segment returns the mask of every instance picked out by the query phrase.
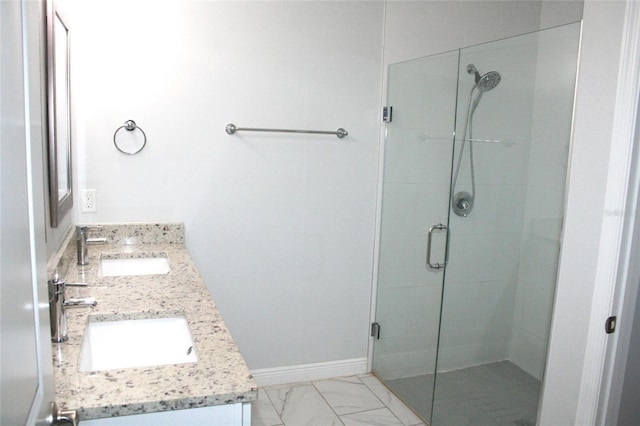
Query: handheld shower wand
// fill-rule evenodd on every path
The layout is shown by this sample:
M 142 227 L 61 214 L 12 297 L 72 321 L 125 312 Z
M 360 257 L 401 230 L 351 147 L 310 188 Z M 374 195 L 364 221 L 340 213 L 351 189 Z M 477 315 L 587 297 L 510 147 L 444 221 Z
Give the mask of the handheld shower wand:
M 481 75 L 473 64 L 469 64 L 466 71 L 474 76 L 475 83 L 470 92 L 467 113 L 467 117 L 461 143 L 461 147 L 454 176 L 452 188 L 453 197 L 451 202 L 453 211 L 457 215 L 466 218 L 473 208 L 475 197 L 475 179 L 473 155 L 473 138 L 472 134 L 473 118 L 475 111 L 481 100 L 483 93 L 493 89 L 501 82 L 501 76 L 499 72 L 495 71 L 491 71 L 483 75 Z M 456 192 L 456 186 L 467 139 L 467 129 L 468 133 L 471 185 L 471 193 L 464 191 Z M 476 88 L 479 92 L 475 99 L 473 99 L 473 94 Z

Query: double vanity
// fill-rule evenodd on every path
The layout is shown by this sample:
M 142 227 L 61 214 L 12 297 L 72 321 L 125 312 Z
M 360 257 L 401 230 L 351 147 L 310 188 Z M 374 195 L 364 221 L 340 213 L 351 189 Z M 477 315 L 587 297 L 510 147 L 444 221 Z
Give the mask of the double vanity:
M 58 253 L 51 258 L 48 270 L 49 276 L 67 284 L 58 284 L 65 306 L 57 324 L 61 342 L 53 344 L 56 403 L 62 410 L 76 410 L 83 425 L 163 425 L 186 424 L 250 425 L 250 404 L 257 396 L 257 387 L 217 308 L 184 245 L 184 225 L 172 224 L 135 224 L 103 225 L 96 229 L 90 228 L 80 237 L 80 231 L 70 232 Z M 79 247 L 92 237 L 105 238 L 99 244 L 88 245 L 84 265 L 78 265 L 78 259 L 84 257 Z

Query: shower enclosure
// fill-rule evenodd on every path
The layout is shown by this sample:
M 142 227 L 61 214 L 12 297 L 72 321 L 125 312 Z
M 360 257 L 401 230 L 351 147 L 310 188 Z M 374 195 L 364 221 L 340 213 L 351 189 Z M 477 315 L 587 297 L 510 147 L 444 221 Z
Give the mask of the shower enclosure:
M 554 296 L 561 231 L 580 32 L 578 23 L 392 65 L 388 81 L 388 105 L 393 107 L 393 117 L 386 129 L 376 311 L 379 336 L 374 345 L 373 372 L 399 397 L 430 425 L 535 425 L 544 371 Z

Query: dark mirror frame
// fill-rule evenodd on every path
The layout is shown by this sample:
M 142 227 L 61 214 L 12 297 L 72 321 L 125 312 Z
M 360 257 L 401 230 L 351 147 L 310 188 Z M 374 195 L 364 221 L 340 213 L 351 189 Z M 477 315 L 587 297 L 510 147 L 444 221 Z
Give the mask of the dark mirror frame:
M 61 220 L 69 211 L 73 204 L 72 182 L 71 127 L 69 54 L 69 32 L 64 20 L 59 11 L 55 7 L 53 0 L 47 0 L 47 87 L 48 109 L 48 152 L 50 217 L 51 227 L 57 227 Z

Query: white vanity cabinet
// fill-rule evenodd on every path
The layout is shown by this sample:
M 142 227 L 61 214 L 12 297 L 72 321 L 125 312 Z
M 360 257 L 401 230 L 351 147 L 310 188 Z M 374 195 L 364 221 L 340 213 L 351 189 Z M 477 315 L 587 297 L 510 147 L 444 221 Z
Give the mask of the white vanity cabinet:
M 201 426 L 251 426 L 251 407 L 250 403 L 236 403 L 234 404 L 222 405 L 182 410 L 148 413 L 143 414 L 87 420 L 80 419 L 80 426 L 173 426 L 178 425 Z

